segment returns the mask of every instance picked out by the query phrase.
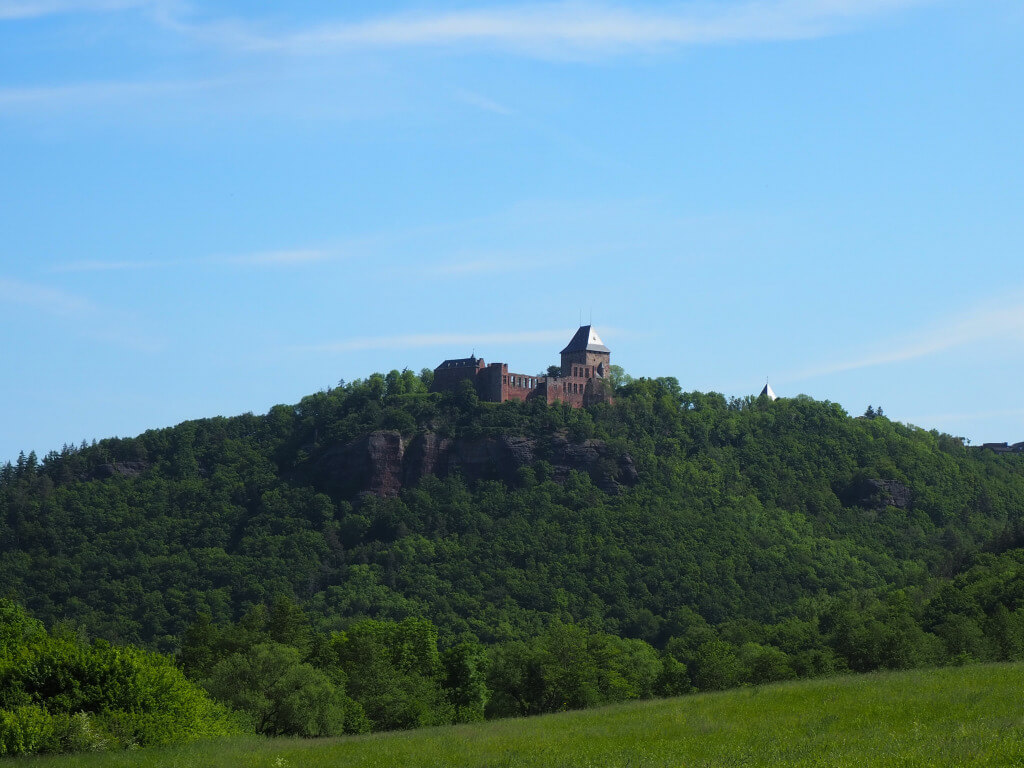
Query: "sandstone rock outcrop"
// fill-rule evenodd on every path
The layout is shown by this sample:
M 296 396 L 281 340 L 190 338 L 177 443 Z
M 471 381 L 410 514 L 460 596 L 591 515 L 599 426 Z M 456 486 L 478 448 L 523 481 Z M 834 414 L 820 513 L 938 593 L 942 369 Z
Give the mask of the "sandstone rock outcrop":
M 629 455 L 614 457 L 606 444 L 601 440 L 572 441 L 560 434 L 544 441 L 520 436 L 445 438 L 431 432 L 420 434 L 406 442 L 397 431 L 377 431 L 350 443 L 328 450 L 319 461 L 319 468 L 338 490 L 354 495 L 367 493 L 386 498 L 397 496 L 402 488 L 412 486 L 428 475 L 443 477 L 457 473 L 469 480 L 494 479 L 514 484 L 520 481 L 519 470 L 524 467 L 532 467 L 543 459 L 551 466 L 553 481 L 564 482 L 572 470 L 588 473 L 597 486 L 610 493 L 617 493 L 639 481 L 636 469 Z
M 912 493 L 910 488 L 896 480 L 864 479 L 850 486 L 844 495 L 843 501 L 849 506 L 858 506 L 866 509 L 881 510 L 889 506 L 904 509 L 910 508 L 912 501 Z

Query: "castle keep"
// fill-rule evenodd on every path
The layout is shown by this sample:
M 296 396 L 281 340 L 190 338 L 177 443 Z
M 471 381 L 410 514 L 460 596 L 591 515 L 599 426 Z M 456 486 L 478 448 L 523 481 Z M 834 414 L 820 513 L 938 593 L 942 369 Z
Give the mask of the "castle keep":
M 561 367 L 559 376 L 544 376 L 510 373 L 507 364 L 498 362 L 487 364 L 483 359 L 475 357 L 445 360 L 434 371 L 432 392 L 456 391 L 464 380 L 472 381 L 481 400 L 496 402 L 541 398 L 549 404 L 560 400 L 575 407 L 587 406 L 600 402 L 611 402 L 611 387 L 607 380 L 610 370 L 610 350 L 603 343 L 591 325 L 581 326 L 561 353 Z

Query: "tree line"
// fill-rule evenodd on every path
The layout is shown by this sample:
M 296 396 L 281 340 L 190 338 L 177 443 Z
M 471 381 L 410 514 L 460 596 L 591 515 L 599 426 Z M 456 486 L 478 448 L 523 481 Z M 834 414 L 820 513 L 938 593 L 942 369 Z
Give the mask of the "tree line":
M 1024 659 L 1024 550 L 987 556 L 955 579 L 941 582 L 926 600 L 922 592 L 902 590 L 852 595 L 799 607 L 802 616 L 767 625 L 740 619 L 712 626 L 693 611 L 683 620 L 687 628 L 658 649 L 647 643 L 556 620 L 534 637 L 486 645 L 476 642 L 445 643 L 429 619 L 355 619 L 342 631 L 321 632 L 300 605 L 285 596 L 251 609 L 237 622 L 217 623 L 204 613 L 189 626 L 174 657 L 97 640 L 89 642 L 67 625 L 48 631 L 14 602 L 0 599 L 0 755 L 127 748 L 247 733 L 314 737 L 422 727 L 586 708 L 610 703 L 853 672 Z

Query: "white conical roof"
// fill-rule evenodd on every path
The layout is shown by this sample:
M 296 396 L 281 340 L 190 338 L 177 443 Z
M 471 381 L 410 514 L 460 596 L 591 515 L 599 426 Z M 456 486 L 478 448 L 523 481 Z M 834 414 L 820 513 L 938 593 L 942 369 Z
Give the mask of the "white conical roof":
M 767 396 L 773 401 L 778 399 L 776 395 L 768 383 L 767 382 L 760 394 L 762 396 Z

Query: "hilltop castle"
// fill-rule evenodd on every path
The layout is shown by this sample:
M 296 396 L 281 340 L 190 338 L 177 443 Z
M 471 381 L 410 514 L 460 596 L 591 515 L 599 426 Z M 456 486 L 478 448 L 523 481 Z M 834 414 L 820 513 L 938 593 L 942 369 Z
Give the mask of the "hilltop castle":
M 608 378 L 610 371 L 610 350 L 603 343 L 591 325 L 581 326 L 561 353 L 561 367 L 559 376 L 544 376 L 510 373 L 507 364 L 498 362 L 487 364 L 475 355 L 467 358 L 445 360 L 435 369 L 431 391 L 441 392 L 457 390 L 463 381 L 472 381 L 481 400 L 493 402 L 512 400 L 524 401 L 536 398 L 544 399 L 549 404 L 559 401 L 578 407 L 587 406 L 600 402 L 611 402 L 611 388 Z

